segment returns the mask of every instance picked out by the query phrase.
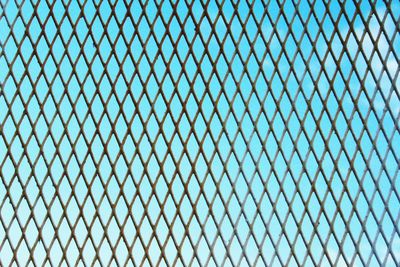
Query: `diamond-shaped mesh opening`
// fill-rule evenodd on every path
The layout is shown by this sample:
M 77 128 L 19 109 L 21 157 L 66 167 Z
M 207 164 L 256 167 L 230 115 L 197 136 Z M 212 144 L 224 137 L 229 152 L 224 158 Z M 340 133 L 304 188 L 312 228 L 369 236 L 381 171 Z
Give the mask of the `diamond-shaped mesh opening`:
M 307 265 L 395 266 L 400 264 L 400 129 L 400 66 L 400 3 L 396 1 L 210 1 L 8 1 L 0 0 L 0 265 L 7 265 L 168 265 L 254 266 Z

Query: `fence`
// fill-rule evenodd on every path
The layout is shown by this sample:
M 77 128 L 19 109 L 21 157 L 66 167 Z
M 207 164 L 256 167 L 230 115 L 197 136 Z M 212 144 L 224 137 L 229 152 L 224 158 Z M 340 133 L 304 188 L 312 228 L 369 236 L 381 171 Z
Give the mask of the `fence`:
M 8 1 L 0 0 L 0 265 L 46 265 L 245 266 L 285 265 L 395 266 L 400 264 L 400 164 L 400 66 L 400 1 L 228 1 L 42 1 Z

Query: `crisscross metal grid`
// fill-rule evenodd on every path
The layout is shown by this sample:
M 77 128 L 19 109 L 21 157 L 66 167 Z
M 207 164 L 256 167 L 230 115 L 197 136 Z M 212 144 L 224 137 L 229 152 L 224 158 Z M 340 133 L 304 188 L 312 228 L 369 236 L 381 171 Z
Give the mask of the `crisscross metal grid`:
M 400 141 L 399 121 L 400 109 L 399 59 L 400 55 L 400 1 L 249 1 L 74 1 L 8 1 L 0 0 L 0 265 L 135 265 L 139 266 L 212 265 L 217 266 L 314 265 L 395 266 L 400 264 L 400 181 L 399 177 Z

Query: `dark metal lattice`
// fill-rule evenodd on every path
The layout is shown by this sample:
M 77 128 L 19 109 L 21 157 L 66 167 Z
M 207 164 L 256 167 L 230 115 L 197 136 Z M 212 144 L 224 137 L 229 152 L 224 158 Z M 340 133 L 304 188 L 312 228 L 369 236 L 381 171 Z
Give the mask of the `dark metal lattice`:
M 0 0 L 0 265 L 32 265 L 179 265 L 254 266 L 307 265 L 396 266 L 400 264 L 400 129 L 400 66 L 400 1 L 384 1 L 210 1 L 8 1 Z

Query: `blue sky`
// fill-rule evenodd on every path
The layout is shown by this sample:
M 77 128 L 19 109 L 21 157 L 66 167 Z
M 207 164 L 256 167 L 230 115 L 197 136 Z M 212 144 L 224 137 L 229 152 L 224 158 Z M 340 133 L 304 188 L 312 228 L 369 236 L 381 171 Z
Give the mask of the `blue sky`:
M 155 264 L 240 265 L 380 265 L 394 266 L 400 262 L 399 203 L 400 113 L 399 67 L 400 45 L 399 23 L 400 5 L 397 0 L 390 3 L 363 1 L 357 6 L 351 1 L 314 2 L 300 1 L 297 7 L 291 2 L 240 1 L 236 7 L 230 2 L 180 2 L 174 7 L 168 2 L 129 3 L 118 1 L 113 8 L 106 2 L 57 2 L 49 7 L 44 0 L 35 7 L 29 2 L 2 1 L 0 7 L 0 167 L 0 212 L 2 223 L 0 229 L 0 262 L 7 265 L 14 257 L 22 266 L 29 261 L 29 252 L 37 265 L 49 260 L 54 264 L 59 264 L 64 250 L 70 265 L 82 259 L 87 265 L 97 260 L 103 263 Z

